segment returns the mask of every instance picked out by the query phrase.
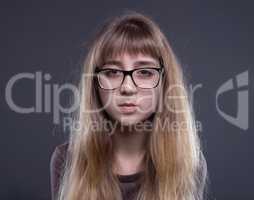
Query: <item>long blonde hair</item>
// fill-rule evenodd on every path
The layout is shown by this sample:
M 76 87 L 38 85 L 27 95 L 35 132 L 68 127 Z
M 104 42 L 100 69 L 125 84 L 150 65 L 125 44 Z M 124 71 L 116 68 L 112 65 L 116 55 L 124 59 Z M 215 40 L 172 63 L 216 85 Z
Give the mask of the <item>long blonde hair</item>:
M 97 34 L 92 42 L 84 62 L 82 75 L 93 74 L 96 66 L 100 66 L 107 58 L 116 56 L 126 52 L 133 55 L 140 53 L 151 56 L 159 61 L 163 64 L 165 72 L 162 81 L 162 89 L 158 109 L 154 116 L 153 123 L 153 127 L 149 136 L 146 152 L 145 167 L 145 171 L 141 186 L 138 195 L 138 199 L 143 200 L 196 200 L 202 199 L 202 190 L 204 177 L 204 173 L 200 173 L 200 169 L 204 169 L 204 162 L 202 162 L 202 154 L 200 140 L 195 125 L 194 116 L 182 70 L 179 63 L 170 46 L 166 38 L 156 23 L 148 17 L 142 14 L 134 12 L 129 12 L 109 20 Z M 104 111 L 100 111 L 92 113 L 87 111 L 95 110 L 102 107 L 98 94 L 95 78 L 92 76 L 85 76 L 80 82 L 80 91 L 81 99 L 79 111 L 75 119 L 80 122 L 81 128 L 72 132 L 69 139 L 69 150 L 70 154 L 67 158 L 63 177 L 58 197 L 59 200 L 118 200 L 122 199 L 121 192 L 116 174 L 112 172 L 112 149 L 113 147 L 110 135 L 107 131 L 94 130 L 90 125 L 95 122 L 102 123 L 107 117 Z M 173 128 L 177 125 L 181 125 L 179 128 Z M 168 97 L 182 97 L 168 99 Z M 185 112 L 176 112 L 180 110 Z

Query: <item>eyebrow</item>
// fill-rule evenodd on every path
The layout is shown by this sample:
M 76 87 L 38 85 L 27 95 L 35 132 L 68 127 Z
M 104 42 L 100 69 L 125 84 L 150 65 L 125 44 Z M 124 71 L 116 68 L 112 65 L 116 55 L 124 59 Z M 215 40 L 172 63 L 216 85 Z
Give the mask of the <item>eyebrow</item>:
M 139 61 L 134 62 L 134 66 L 149 65 L 156 65 L 154 66 L 160 65 L 156 62 L 152 61 L 141 60 Z M 112 65 L 121 66 L 119 67 L 123 66 L 123 63 L 121 61 L 115 60 L 109 60 L 105 62 L 104 65 Z

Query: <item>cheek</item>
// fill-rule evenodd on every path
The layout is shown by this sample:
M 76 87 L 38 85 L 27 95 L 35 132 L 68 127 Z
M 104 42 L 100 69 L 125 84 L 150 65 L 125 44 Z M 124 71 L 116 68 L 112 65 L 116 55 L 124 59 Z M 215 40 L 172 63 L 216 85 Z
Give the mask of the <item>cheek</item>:
M 158 102 L 159 94 L 159 90 L 157 89 L 153 89 L 155 90 L 142 91 L 139 98 L 138 103 L 140 106 L 141 111 L 144 112 L 152 112 L 150 111 L 154 112 L 156 109 Z
M 116 104 L 113 91 L 108 91 L 101 89 L 99 89 L 99 95 L 103 108 L 103 110 L 108 110 L 112 112 L 112 110 L 116 105 Z
M 105 107 L 109 102 L 111 98 L 111 96 L 109 92 L 101 89 L 99 89 L 99 96 L 102 103 L 102 106 Z

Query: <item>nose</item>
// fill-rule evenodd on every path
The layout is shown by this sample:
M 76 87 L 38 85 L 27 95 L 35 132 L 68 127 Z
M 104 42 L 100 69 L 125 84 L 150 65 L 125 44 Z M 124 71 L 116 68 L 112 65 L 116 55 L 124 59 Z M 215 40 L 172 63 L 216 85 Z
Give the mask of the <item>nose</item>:
M 137 88 L 132 79 L 130 75 L 126 75 L 120 88 L 120 92 L 122 93 L 126 93 L 131 94 L 137 92 Z

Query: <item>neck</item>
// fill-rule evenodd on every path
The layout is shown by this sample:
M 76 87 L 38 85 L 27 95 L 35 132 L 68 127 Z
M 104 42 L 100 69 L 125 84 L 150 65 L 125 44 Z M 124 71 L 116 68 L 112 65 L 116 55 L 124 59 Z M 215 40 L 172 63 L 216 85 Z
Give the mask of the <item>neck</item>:
M 146 145 L 149 133 L 144 131 L 137 131 L 128 127 L 125 127 L 121 129 L 116 129 L 113 135 L 112 134 L 113 150 L 114 162 L 115 168 L 118 173 L 126 174 L 127 173 L 134 173 L 143 169 L 143 161 L 146 151 Z
M 126 130 L 122 131 L 118 130 L 112 135 L 112 139 L 114 146 L 114 152 L 116 153 L 120 153 L 123 155 L 127 156 L 131 156 L 136 155 L 142 153 L 146 150 L 146 144 L 148 136 L 149 133 L 142 131 L 130 131 Z

